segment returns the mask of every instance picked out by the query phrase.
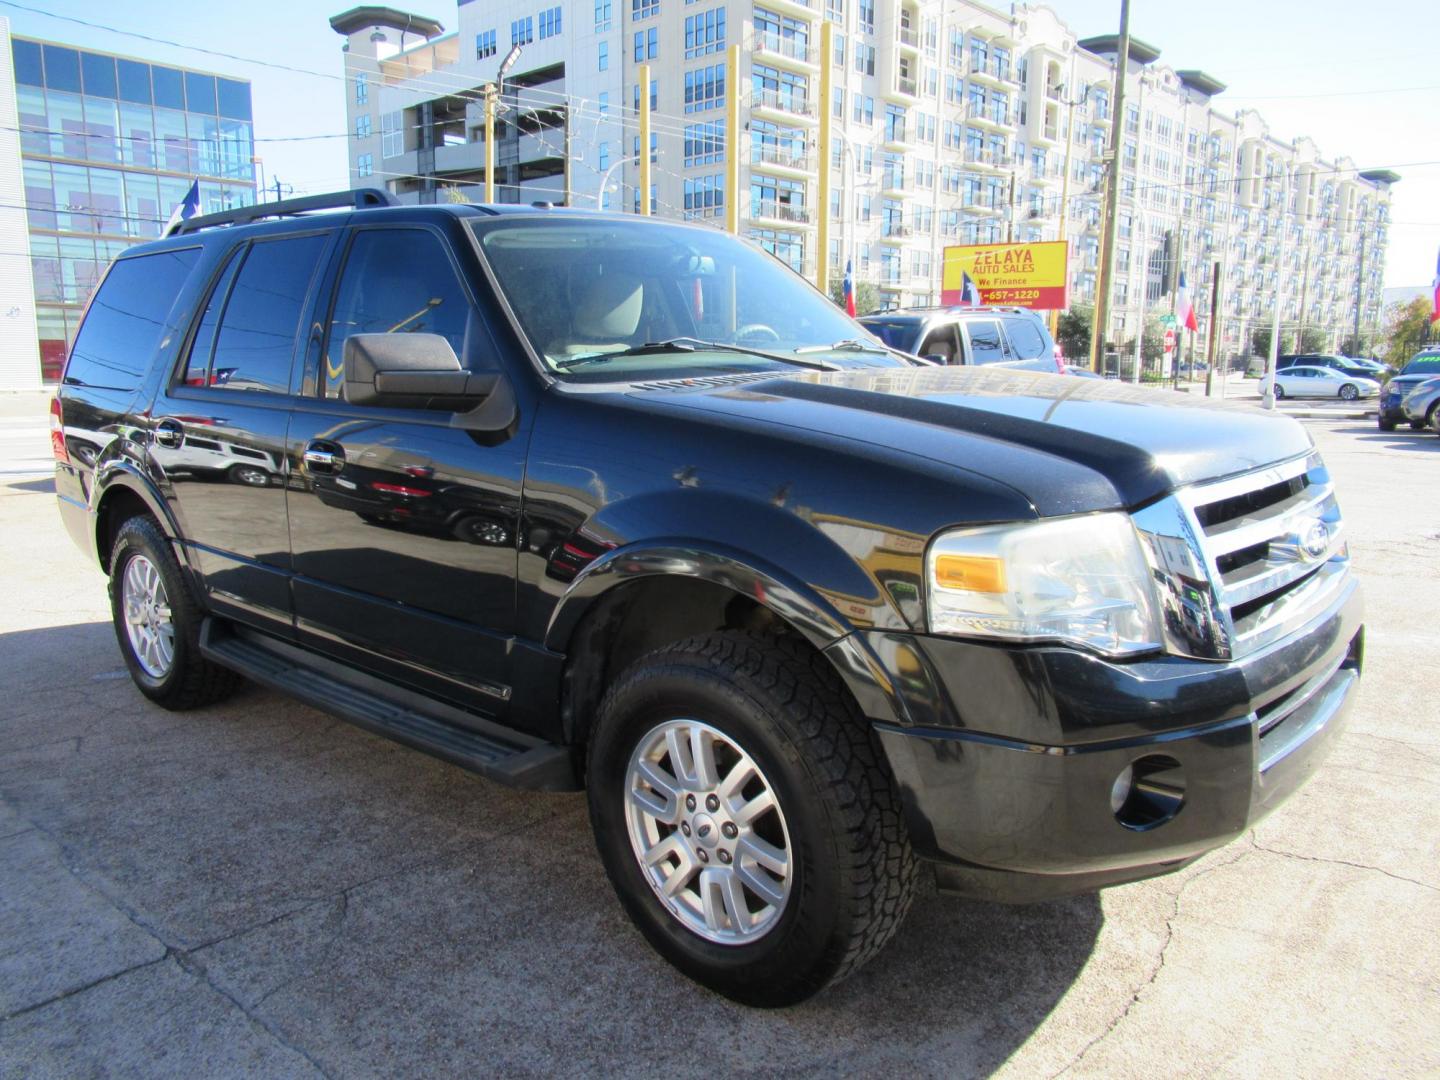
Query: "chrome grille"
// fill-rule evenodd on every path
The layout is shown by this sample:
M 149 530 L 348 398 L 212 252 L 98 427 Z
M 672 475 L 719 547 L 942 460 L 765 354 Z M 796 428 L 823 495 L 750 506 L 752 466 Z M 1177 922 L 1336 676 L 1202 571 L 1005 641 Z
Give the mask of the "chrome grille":
M 1330 476 L 1318 454 L 1311 455 L 1221 481 L 1188 487 L 1135 515 L 1160 592 L 1167 644 L 1172 652 L 1212 659 L 1231 659 L 1251 653 L 1293 631 L 1326 606 L 1343 586 L 1350 565 L 1343 524 Z

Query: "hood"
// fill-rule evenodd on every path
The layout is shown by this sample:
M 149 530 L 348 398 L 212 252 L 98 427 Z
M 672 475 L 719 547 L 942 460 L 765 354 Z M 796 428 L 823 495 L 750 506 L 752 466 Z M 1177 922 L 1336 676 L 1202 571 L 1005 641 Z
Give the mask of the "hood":
M 1041 516 L 1143 505 L 1180 486 L 1239 473 L 1307 453 L 1314 446 L 1304 428 L 1293 419 L 1255 407 L 1114 382 L 1006 369 L 954 367 L 857 370 L 791 374 L 727 385 L 723 380 L 659 383 L 633 391 L 634 396 L 677 405 L 880 445 L 942 462 L 1009 484 L 1028 496 Z

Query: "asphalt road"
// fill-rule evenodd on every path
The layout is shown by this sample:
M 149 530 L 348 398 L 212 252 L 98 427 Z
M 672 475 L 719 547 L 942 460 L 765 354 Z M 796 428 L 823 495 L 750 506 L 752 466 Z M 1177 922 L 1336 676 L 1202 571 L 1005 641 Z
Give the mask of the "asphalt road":
M 1316 779 L 1254 831 L 1177 875 L 1079 899 L 1018 908 L 959 902 L 925 890 L 888 952 L 848 982 L 802 1007 L 775 1013 L 748 1011 L 690 985 L 650 952 L 613 900 L 591 844 L 582 797 L 513 793 L 256 688 L 215 709 L 174 715 L 149 705 L 131 688 L 112 639 L 103 579 L 73 548 L 57 520 L 49 479 L 28 469 L 45 458 L 43 403 L 0 399 L 0 947 L 0 1076 L 355 1076 L 596 1073 L 675 1077 L 736 1074 L 1002 1076 L 1433 1076 L 1440 1072 L 1440 729 L 1435 658 L 1440 649 L 1440 439 L 1346 419 L 1309 424 L 1336 475 L 1370 612 L 1366 678 L 1348 728 Z

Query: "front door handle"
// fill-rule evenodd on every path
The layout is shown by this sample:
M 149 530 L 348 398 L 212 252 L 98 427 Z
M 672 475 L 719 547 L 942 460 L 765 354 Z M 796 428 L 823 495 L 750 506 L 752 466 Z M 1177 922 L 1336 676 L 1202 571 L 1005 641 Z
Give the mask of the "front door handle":
M 330 443 L 315 441 L 308 444 L 303 451 L 302 458 L 305 465 L 311 472 L 331 475 L 339 473 L 344 468 L 344 451 L 339 447 Z
M 184 427 L 177 421 L 169 418 L 159 421 L 154 432 L 154 440 L 157 445 L 168 448 L 177 448 L 182 445 L 184 438 Z

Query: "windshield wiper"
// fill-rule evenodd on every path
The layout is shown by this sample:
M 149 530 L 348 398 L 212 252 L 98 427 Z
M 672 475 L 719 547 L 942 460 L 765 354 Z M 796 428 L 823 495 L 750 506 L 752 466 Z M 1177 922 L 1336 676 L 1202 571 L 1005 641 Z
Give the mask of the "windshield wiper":
M 828 363 L 779 354 L 727 343 L 709 341 L 690 337 L 677 337 L 656 342 L 649 342 L 618 351 L 587 354 L 556 362 L 554 366 L 561 371 L 580 364 L 601 363 L 620 357 L 668 353 L 690 353 L 702 350 L 725 351 L 755 356 L 785 364 L 817 370 L 832 371 L 839 370 L 836 366 Z
M 873 353 L 881 355 L 889 355 L 891 351 L 883 347 L 861 341 L 857 339 L 846 339 L 827 345 L 814 345 L 797 348 L 794 352 L 799 355 L 836 351 L 851 351 Z

